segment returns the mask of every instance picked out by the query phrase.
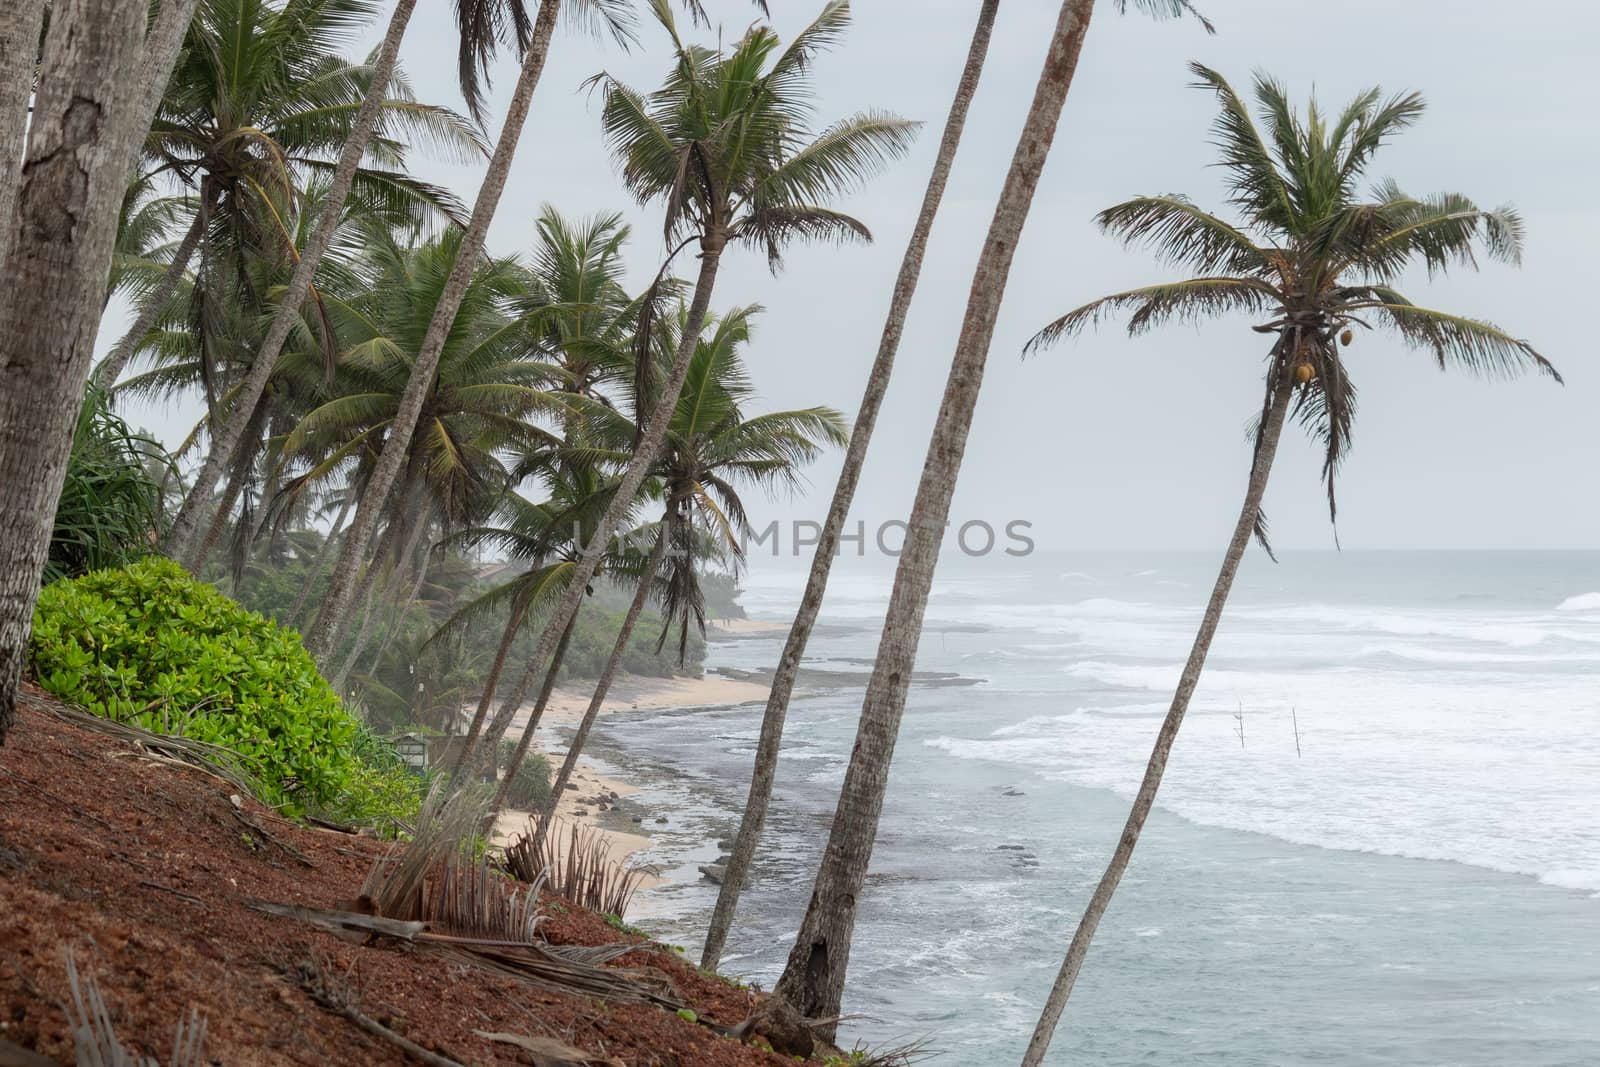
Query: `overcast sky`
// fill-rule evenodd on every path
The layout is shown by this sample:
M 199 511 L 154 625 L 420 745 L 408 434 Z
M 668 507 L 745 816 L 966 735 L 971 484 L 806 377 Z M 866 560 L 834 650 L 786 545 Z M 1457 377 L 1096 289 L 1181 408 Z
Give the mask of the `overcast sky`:
M 1237 318 L 1130 340 L 1112 328 L 1023 362 L 1022 343 L 1051 317 L 1107 292 L 1172 276 L 1147 256 L 1127 253 L 1092 227 L 1094 211 L 1133 195 L 1181 191 L 1218 210 L 1223 200 L 1208 141 L 1214 99 L 1188 85 L 1187 61 L 1200 60 L 1244 87 L 1257 66 L 1336 107 L 1368 85 L 1423 91 L 1430 107 L 1421 124 L 1378 155 L 1371 177 L 1394 176 L 1410 192 L 1461 191 L 1485 205 L 1515 202 L 1527 224 L 1525 264 L 1402 286 L 1416 302 L 1488 318 L 1535 343 L 1566 375 L 1566 387 L 1531 378 L 1506 384 L 1446 373 L 1382 333 L 1362 333 L 1347 357 L 1362 398 L 1354 450 L 1341 478 L 1341 537 L 1344 547 L 1593 548 L 1599 543 L 1600 367 L 1586 320 L 1600 223 L 1596 202 L 1599 6 L 1574 0 L 1530 0 L 1511 9 L 1488 0 L 1201 0 L 1219 33 L 1208 38 L 1195 22 L 1155 22 L 1101 2 L 1015 264 L 953 511 L 953 519 L 1030 520 L 1041 548 L 1201 548 L 1222 546 L 1238 511 L 1249 456 L 1245 425 L 1258 404 L 1264 341 Z M 816 67 L 821 123 L 865 107 L 887 109 L 928 123 L 914 153 L 845 204 L 878 238 L 872 247 L 796 249 L 776 279 L 756 253 L 734 252 L 722 271 L 714 307 L 762 303 L 749 361 L 766 403 L 776 408 L 827 403 L 853 415 L 976 14 L 978 0 L 857 0 L 849 39 Z M 907 513 L 960 322 L 974 264 L 1059 7 L 1053 0 L 1004 0 L 988 63 L 937 228 L 855 509 L 871 525 Z M 622 189 L 599 132 L 599 101 L 579 86 L 602 67 L 642 90 L 655 87 L 668 68 L 664 33 L 647 21 L 634 53 L 566 31 L 558 36 L 489 240 L 495 254 L 526 252 L 542 202 L 574 215 L 621 209 L 634 221 L 634 278 L 647 279 L 662 253 L 658 208 L 637 206 Z M 1266 507 L 1280 546 L 1332 547 L 1314 446 L 1297 432 L 1287 434 Z M 459 106 L 450 4 L 426 0 L 416 13 L 401 60 L 422 99 Z M 808 495 L 750 504 L 759 521 L 823 516 L 838 465 L 834 455 L 811 471 Z M 482 172 L 416 157 L 413 169 L 472 200 Z M 821 0 L 771 0 L 783 36 L 814 16 Z M 754 9 L 743 0 L 711 0 L 727 38 L 741 33 Z M 153 410 L 139 416 L 174 439 L 195 413 Z M 493 97 L 503 103 L 516 71 L 502 62 Z

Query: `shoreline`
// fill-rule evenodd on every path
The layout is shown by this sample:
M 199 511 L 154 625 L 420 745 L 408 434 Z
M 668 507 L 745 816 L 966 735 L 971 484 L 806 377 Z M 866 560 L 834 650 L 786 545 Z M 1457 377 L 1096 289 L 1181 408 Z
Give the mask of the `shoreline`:
M 629 801 L 640 793 L 640 787 L 602 766 L 603 762 L 587 754 L 579 759 L 569 784 L 557 802 L 557 818 L 593 831 L 607 846 L 607 859 L 620 865 L 643 867 L 647 872 L 638 889 L 641 893 L 665 884 L 665 877 L 638 859 L 655 848 L 656 841 L 645 828 L 652 813 Z M 677 676 L 667 677 L 621 676 L 612 683 L 600 715 L 609 716 L 621 711 L 659 711 L 700 707 L 727 707 L 766 701 L 770 687 L 760 682 L 708 672 L 701 677 Z M 558 687 L 547 704 L 533 748 L 551 763 L 552 782 L 567 749 L 567 742 L 578 727 L 592 697 L 593 680 L 581 680 Z M 490 843 L 503 846 L 528 828 L 529 811 L 507 807 L 496 820 Z M 527 723 L 532 704 L 526 704 L 515 715 L 507 735 L 518 733 Z M 788 630 L 783 624 L 767 623 L 744 629 L 743 634 Z M 753 620 L 725 620 L 734 623 L 749 623 Z

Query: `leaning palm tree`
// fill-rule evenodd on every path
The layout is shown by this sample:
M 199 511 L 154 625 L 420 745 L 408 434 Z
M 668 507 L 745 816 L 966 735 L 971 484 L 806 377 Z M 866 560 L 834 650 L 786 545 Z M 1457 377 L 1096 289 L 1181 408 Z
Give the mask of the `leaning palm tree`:
M 1252 329 L 1269 338 L 1263 394 L 1244 502 L 1196 636 L 1112 860 L 1090 899 L 1025 1056 L 1024 1065 L 1040 1064 L 1096 930 L 1134 851 L 1201 673 L 1235 575 L 1252 534 L 1267 548 L 1261 505 L 1282 430 L 1287 420 L 1297 420 L 1321 445 L 1330 519 L 1335 517 L 1335 476 L 1351 444 L 1356 392 L 1341 348 L 1353 343 L 1355 327 L 1391 330 L 1403 344 L 1430 353 L 1442 367 L 1503 377 L 1534 370 L 1561 381 L 1553 366 L 1529 345 L 1484 320 L 1418 307 L 1393 286 L 1412 264 L 1440 274 L 1453 266 L 1477 267 L 1477 253 L 1515 264 L 1520 258 L 1522 223 L 1511 208 L 1484 210 L 1457 192 L 1412 198 L 1391 181 L 1379 182 L 1364 200 L 1358 187 L 1377 149 L 1420 117 L 1424 102 L 1415 92 L 1384 98 L 1377 87 L 1360 94 L 1335 117 L 1322 114 L 1313 100 L 1303 116 L 1296 113 L 1281 82 L 1259 74 L 1253 86 L 1261 123 L 1221 75 L 1196 63 L 1197 85 L 1215 94 L 1221 106 L 1214 130 L 1238 223 L 1230 223 L 1178 195 L 1136 198 L 1099 213 L 1099 227 L 1128 244 L 1147 246 L 1170 264 L 1198 272 L 1197 277 L 1113 294 L 1071 311 L 1046 327 L 1029 344 L 1030 351 L 1047 346 L 1117 311 L 1130 310 L 1129 331 L 1134 336 L 1167 322 L 1195 322 L 1238 311 L 1262 320 Z
M 508 529 L 465 532 L 462 540 L 480 544 L 488 540 L 538 562 L 538 566 L 480 600 L 482 604 L 509 592 L 514 611 L 520 605 L 536 606 L 542 599 L 554 605 L 574 581 L 582 551 L 595 535 L 596 525 L 614 497 L 616 483 L 593 467 L 554 463 L 545 474 L 553 495 L 541 505 L 530 505 L 511 493 L 502 509 L 513 521 Z M 576 611 L 567 619 L 558 637 L 549 669 L 541 675 L 530 663 L 481 737 L 475 754 L 469 741 L 462 746 L 460 759 L 464 762 L 499 752 L 501 741 L 537 680 L 539 690 L 511 755 L 506 762 L 506 772 L 486 817 L 491 822 L 506 802 L 514 778 L 528 752 L 554 688 L 578 619 Z M 627 543 L 614 544 L 605 555 L 607 569 L 633 570 L 634 564 Z M 475 724 L 481 722 L 486 702 L 481 702 Z M 587 583 L 580 593 L 590 592 Z
M 937 215 L 987 53 L 1000 0 L 984 0 L 918 216 L 902 260 L 876 356 L 869 373 L 832 500 L 820 533 L 805 589 L 774 674 L 759 733 L 750 788 L 733 849 L 729 855 L 703 949 L 701 968 L 716 970 L 762 833 L 773 788 L 787 711 L 802 660 L 821 607 L 831 569 L 890 378 L 934 222 Z
M 195 540 L 206 532 L 214 486 L 237 464 L 251 418 L 315 279 L 316 271 L 353 193 L 369 199 L 426 198 L 458 220 L 464 214 L 452 198 L 409 177 L 398 167 L 405 159 L 400 133 L 448 147 L 462 159 L 481 157 L 485 147 L 466 121 L 444 109 L 418 104 L 392 66 L 351 63 L 336 52 L 358 24 L 378 10 L 373 0 L 308 0 L 279 9 L 257 0 L 208 0 L 190 32 L 191 46 L 173 74 L 146 146 L 162 171 L 198 175 L 200 210 L 181 248 L 211 253 L 213 239 L 202 232 L 225 221 L 234 246 L 250 250 L 280 247 L 294 269 L 260 348 L 255 352 L 232 407 L 215 421 L 211 446 L 163 548 L 195 570 Z M 323 207 L 303 253 L 293 245 L 274 213 L 255 203 L 267 193 L 293 189 L 295 172 L 327 177 Z M 99 372 L 108 385 L 132 351 L 152 310 L 148 306 Z M 239 200 L 258 208 L 251 213 L 237 208 Z M 173 275 L 182 270 L 182 255 L 174 258 Z M 164 294 L 158 289 L 150 303 L 159 305 Z
M 699 343 L 662 452 L 651 474 L 660 483 L 665 504 L 649 556 L 617 637 L 559 771 L 538 834 L 542 835 L 587 741 L 650 593 L 661 595 L 664 623 L 657 648 L 676 630 L 681 664 L 691 625 L 705 633 L 704 600 L 699 583 L 708 546 L 721 559 L 738 567 L 749 526 L 740 490 L 741 482 L 773 491 L 797 488 L 804 468 L 828 446 L 843 446 L 847 440 L 842 415 L 830 408 L 817 407 L 746 416 L 743 409 L 756 395 L 739 352 L 750 338 L 749 319 L 757 309 L 746 306 L 717 318 Z M 626 444 L 637 437 L 637 425 L 608 407 L 593 411 L 596 439 L 613 438 L 618 459 L 626 458 Z M 710 538 L 696 536 L 710 530 Z
M 155 42 L 144 43 L 147 6 L 103 0 L 57 0 L 44 46 L 23 166 L 13 173 L 10 160 L 0 161 L 0 182 L 8 186 L 17 173 L 12 212 L 7 218 L 6 287 L 0 294 L 0 364 L 5 367 L 5 388 L 0 391 L 0 586 L 0 744 L 11 725 L 31 622 L 92 352 L 92 340 L 99 323 L 120 208 L 133 164 L 138 108 L 129 91 L 143 62 L 164 70 L 171 60 Z
M 816 1032 L 830 1039 L 836 1031 L 857 908 L 871 858 L 934 570 L 1014 253 L 1051 146 L 1093 10 L 1093 0 L 1064 0 L 1030 107 L 974 275 L 969 301 L 908 525 L 875 662 L 833 824 L 808 909 L 774 993 L 813 1020 Z M 1144 0 L 1138 5 L 1163 16 L 1193 12 L 1186 0 Z
M 605 90 L 603 123 L 629 188 L 643 202 L 661 199 L 666 205 L 664 232 L 672 257 L 693 243 L 699 247 L 700 265 L 678 347 L 663 383 L 652 383 L 640 356 L 640 402 L 649 413 L 610 508 L 580 560 L 577 577 L 542 632 L 529 663 L 536 669 L 547 661 L 609 539 L 645 479 L 660 450 L 708 312 L 723 252 L 732 243 L 761 248 L 774 271 L 781 265 L 783 249 L 795 239 L 866 240 L 870 235 L 863 223 L 823 205 L 908 150 L 916 125 L 882 112 L 864 113 L 839 121 L 812 139 L 808 126 L 814 93 L 809 76 L 815 55 L 841 38 L 849 22 L 849 3 L 834 0 L 784 48 L 770 27 L 755 25 L 725 53 L 683 43 L 664 0 L 655 0 L 655 13 L 673 42 L 676 63 L 664 86 L 647 97 L 603 73 L 596 80 Z M 640 324 L 638 352 L 650 351 L 649 315 Z
M 537 225 L 539 235 L 526 276 L 525 290 L 515 302 L 519 335 L 532 358 L 551 367 L 552 386 L 559 396 L 606 403 L 603 387 L 632 379 L 633 338 L 643 300 L 630 297 L 623 286 L 623 247 L 630 233 L 617 214 L 607 214 L 571 221 L 549 206 L 543 208 Z M 479 739 L 512 646 L 529 618 L 530 599 L 518 595 L 509 601 L 500 644 L 490 667 L 464 744 L 457 755 L 464 755 Z M 553 457 L 542 449 L 524 456 L 529 461 L 514 480 L 545 471 Z M 564 445 L 575 445 L 582 428 L 570 406 L 561 413 Z M 525 542 L 505 545 L 523 559 L 543 554 Z
M 412 380 L 390 434 L 370 476 L 349 531 L 341 541 L 326 597 L 306 637 L 306 648 L 320 659 L 326 659 L 354 596 L 356 576 L 389 495 L 404 464 L 405 451 L 418 423 L 424 398 L 457 309 L 471 277 L 472 263 L 484 248 L 488 230 L 499 205 L 535 91 L 541 79 L 561 7 L 561 0 L 544 0 L 526 35 L 515 18 L 517 38 L 523 46 L 523 60 L 502 127 L 466 228 L 462 254 L 441 295 L 412 373 Z M 627 10 L 613 0 L 574 0 L 569 10 L 576 22 L 605 25 L 622 42 L 630 38 Z M 465 22 L 487 5 L 475 1 L 456 5 Z M 463 41 L 463 57 L 469 48 Z
M 512 480 L 506 460 L 550 440 L 535 420 L 558 406 L 548 387 L 558 369 L 526 357 L 510 308 L 521 290 L 524 273 L 512 260 L 480 260 L 463 298 L 422 406 L 421 431 L 413 435 L 387 520 L 413 531 L 408 502 L 425 501 L 445 529 L 459 528 L 485 515 Z M 362 292 L 328 295 L 329 313 L 346 345 L 331 396 L 304 416 L 285 442 L 284 453 L 319 467 L 378 446 L 390 434 L 408 388 L 415 359 L 443 289 L 461 254 L 461 234 L 455 231 L 415 248 L 403 247 L 382 231 L 371 232 L 365 273 L 370 282 Z M 375 565 L 385 553 L 376 553 L 366 572 L 370 599 Z M 414 547 L 395 558 L 402 561 L 414 555 Z

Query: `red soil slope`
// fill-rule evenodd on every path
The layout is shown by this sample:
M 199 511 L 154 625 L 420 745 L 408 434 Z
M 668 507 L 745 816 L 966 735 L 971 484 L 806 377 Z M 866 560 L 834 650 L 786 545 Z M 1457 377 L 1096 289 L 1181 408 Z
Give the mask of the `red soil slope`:
M 320 1006 L 295 977 L 309 964 L 362 1014 L 448 1058 L 467 1064 L 528 1063 L 529 1053 L 475 1035 L 484 1030 L 554 1038 L 594 1055 L 593 1062 L 662 1067 L 766 1065 L 795 1062 L 730 1041 L 661 1008 L 550 994 L 412 945 L 363 946 L 248 907 L 250 899 L 334 909 L 351 899 L 383 845 L 375 840 L 293 826 L 248 800 L 241 815 L 230 802 L 228 785 L 199 771 L 154 761 L 107 737 L 54 719 L 38 709 L 51 699 L 31 687 L 24 692 L 18 722 L 0 758 L 0 1039 L 72 1063 L 65 956 L 73 952 L 79 971 L 96 977 L 122 1044 L 166 1062 L 178 1020 L 196 1006 L 208 1021 L 207 1058 L 230 1065 L 401 1063 L 406 1053 Z M 645 943 L 612 965 L 665 978 L 701 1019 L 733 1026 L 750 1014 L 754 995 L 701 974 L 666 950 Z M 541 932 L 556 944 L 607 944 L 628 938 L 590 912 L 552 908 Z

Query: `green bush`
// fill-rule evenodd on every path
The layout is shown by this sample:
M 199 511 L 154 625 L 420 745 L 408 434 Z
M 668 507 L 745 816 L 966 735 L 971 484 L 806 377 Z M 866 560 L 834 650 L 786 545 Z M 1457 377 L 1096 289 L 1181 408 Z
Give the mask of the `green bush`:
M 295 634 L 236 604 L 210 585 L 195 581 L 170 559 L 150 558 L 121 569 L 97 571 L 44 588 L 36 608 L 30 650 L 31 667 L 41 687 L 95 714 L 221 745 L 239 754 L 243 769 L 262 785 L 265 799 L 295 813 L 307 808 L 350 819 L 409 818 L 420 804 L 420 784 L 393 760 L 388 765 L 361 752 L 376 749 L 362 724 L 344 709 Z
M 46 583 L 101 568 L 120 566 L 147 555 L 162 532 L 163 505 L 162 477 L 177 476 L 170 458 L 156 441 L 131 429 L 127 423 L 110 410 L 105 393 L 91 386 L 85 395 L 57 507 L 44 576 Z
M 508 791 L 508 802 L 513 807 L 524 810 L 538 810 L 548 799 L 551 793 L 552 777 L 551 765 L 544 755 L 531 751 L 523 761 Z M 507 766 L 514 751 L 515 743 L 503 740 L 500 747 L 500 767 Z

